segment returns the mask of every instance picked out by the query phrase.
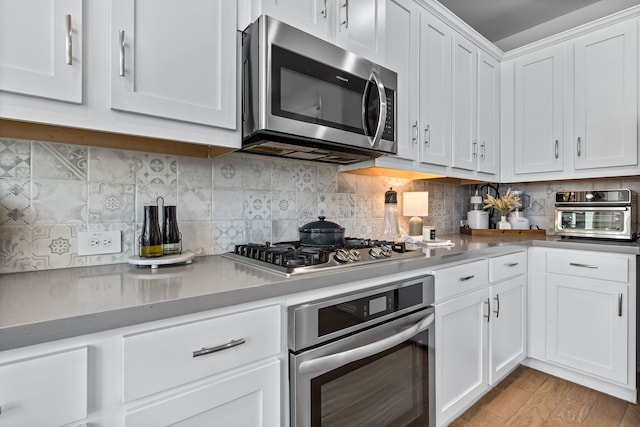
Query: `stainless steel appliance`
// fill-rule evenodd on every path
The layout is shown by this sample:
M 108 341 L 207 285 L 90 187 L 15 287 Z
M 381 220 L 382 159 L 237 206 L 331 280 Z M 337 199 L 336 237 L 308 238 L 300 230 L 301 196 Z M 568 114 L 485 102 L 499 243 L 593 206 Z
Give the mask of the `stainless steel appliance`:
M 637 226 L 636 217 L 637 195 L 629 189 L 616 189 L 614 190 L 575 191 L 556 192 L 555 200 L 555 233 L 561 236 L 573 237 L 602 238 L 606 239 L 633 240 L 637 239 Z
M 430 306 L 434 300 L 434 281 L 432 276 L 425 275 L 375 288 L 290 307 L 288 313 L 291 426 L 299 427 L 340 426 L 435 426 L 435 395 L 434 308 Z
M 250 243 L 235 246 L 234 251 L 222 255 L 231 259 L 287 276 L 364 265 L 427 256 L 422 250 L 411 251 L 407 250 L 404 242 L 398 243 L 369 239 L 346 237 L 343 245 L 335 246 L 318 247 L 303 245 L 299 242 L 283 242 L 272 244 L 268 242 L 261 244 Z
M 267 16 L 261 16 L 243 32 L 242 124 L 243 132 L 242 150 L 255 153 L 344 164 L 352 163 L 397 152 L 396 131 L 396 106 L 397 74 L 356 55 Z

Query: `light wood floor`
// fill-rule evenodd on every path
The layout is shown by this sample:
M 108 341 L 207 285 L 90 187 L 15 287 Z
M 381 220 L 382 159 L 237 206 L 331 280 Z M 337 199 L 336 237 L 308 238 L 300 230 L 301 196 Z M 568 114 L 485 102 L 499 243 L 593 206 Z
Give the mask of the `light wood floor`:
M 640 427 L 640 405 L 631 404 L 627 402 L 527 367 L 521 366 L 493 389 L 478 402 L 452 423 L 449 427 L 477 427 L 520 426 L 524 427 L 547 426 L 633 427 Z

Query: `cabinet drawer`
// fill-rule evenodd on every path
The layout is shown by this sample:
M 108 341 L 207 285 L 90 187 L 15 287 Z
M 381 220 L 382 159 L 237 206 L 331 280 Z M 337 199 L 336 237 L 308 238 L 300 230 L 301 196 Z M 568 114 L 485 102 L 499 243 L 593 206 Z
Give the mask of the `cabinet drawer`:
M 488 264 L 486 259 L 485 259 L 464 264 L 435 270 L 432 273 L 435 279 L 435 302 L 440 301 L 453 296 L 488 285 Z
M 600 253 L 578 252 L 567 251 L 563 252 L 548 251 L 546 260 L 547 272 L 581 277 L 626 283 L 628 282 L 629 266 L 629 258 L 622 256 L 611 255 Z
M 124 356 L 124 400 L 129 401 L 234 368 L 280 352 L 281 344 L 281 310 L 279 306 L 269 307 L 187 323 L 161 329 L 125 336 L 123 344 Z M 222 346 L 221 350 L 194 357 L 194 352 L 207 348 L 212 348 Z M 224 348 L 224 345 L 242 341 L 244 343 Z
M 517 253 L 495 257 L 489 259 L 489 281 L 493 283 L 499 282 L 505 279 L 525 274 L 526 273 L 527 253 L 525 252 L 519 252 Z
M 0 426 L 14 427 L 49 426 L 59 426 L 83 419 L 87 416 L 87 372 L 88 366 L 87 347 L 76 349 L 29 359 L 0 364 Z
M 275 360 L 259 367 L 241 372 L 234 376 L 198 387 L 191 391 L 128 413 L 124 417 L 125 427 L 151 427 L 168 425 L 211 426 L 251 426 L 278 427 L 280 423 L 280 362 Z

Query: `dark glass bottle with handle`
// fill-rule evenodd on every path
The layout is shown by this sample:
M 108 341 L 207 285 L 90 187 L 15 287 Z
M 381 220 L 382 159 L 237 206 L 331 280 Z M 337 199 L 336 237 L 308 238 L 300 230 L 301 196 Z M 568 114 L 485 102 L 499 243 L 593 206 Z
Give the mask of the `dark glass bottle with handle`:
M 163 225 L 163 255 L 170 255 L 179 254 L 182 252 L 181 237 L 178 226 L 176 214 L 176 206 L 164 206 Z
M 158 220 L 158 206 L 152 205 L 144 206 L 144 218 L 142 234 L 140 237 L 140 256 L 145 258 L 150 257 L 158 257 L 163 255 L 162 237 Z

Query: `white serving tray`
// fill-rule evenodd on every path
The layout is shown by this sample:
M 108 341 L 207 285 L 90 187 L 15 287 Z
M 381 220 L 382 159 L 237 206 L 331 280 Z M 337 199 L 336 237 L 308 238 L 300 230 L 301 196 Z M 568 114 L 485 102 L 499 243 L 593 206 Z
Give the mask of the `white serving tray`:
M 190 251 L 186 251 L 182 253 L 174 255 L 165 255 L 160 257 L 156 257 L 148 258 L 137 256 L 130 256 L 127 263 L 139 266 L 151 266 L 152 269 L 157 269 L 161 265 L 166 265 L 177 264 L 182 263 L 191 264 L 192 260 L 194 257 L 194 253 Z

